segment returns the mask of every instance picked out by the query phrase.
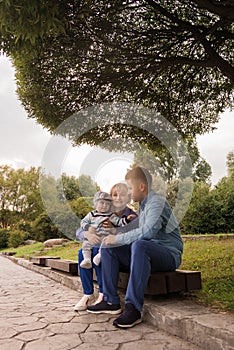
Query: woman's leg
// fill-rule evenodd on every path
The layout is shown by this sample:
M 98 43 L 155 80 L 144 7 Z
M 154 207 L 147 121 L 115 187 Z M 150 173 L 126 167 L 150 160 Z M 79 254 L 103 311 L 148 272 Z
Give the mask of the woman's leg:
M 174 259 L 172 255 L 169 250 L 156 242 L 152 241 L 143 240 L 139 240 L 132 243 L 131 250 L 131 262 L 130 275 L 126 295 L 125 303 L 129 303 L 133 304 L 138 311 L 142 310 L 144 299 L 144 292 L 146 288 L 151 271 L 172 271 L 176 268 Z
M 84 294 L 88 295 L 92 295 L 94 293 L 93 280 L 93 268 L 88 269 L 80 268 L 80 263 L 84 260 L 82 250 L 81 248 L 78 253 L 78 262 L 80 270 L 80 276 L 84 293 Z M 94 268 L 96 273 L 98 285 L 99 285 L 99 290 L 101 294 L 102 292 L 102 283 L 101 266 L 97 266 L 93 265 Z M 92 256 L 94 256 L 98 253 L 99 249 L 98 247 L 93 247 L 92 252 Z
M 97 282 L 99 287 L 99 292 L 102 293 L 103 293 L 102 275 L 101 268 L 101 264 L 97 266 L 98 265 L 93 264 L 93 269 L 94 267 L 97 278 Z M 99 247 L 93 247 L 93 257 L 94 257 L 98 254 L 99 250 Z

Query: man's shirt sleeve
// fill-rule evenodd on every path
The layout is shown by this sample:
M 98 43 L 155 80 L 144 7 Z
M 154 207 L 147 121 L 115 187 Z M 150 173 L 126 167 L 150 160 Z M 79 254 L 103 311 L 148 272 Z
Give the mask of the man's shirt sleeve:
M 129 244 L 135 240 L 144 239 L 149 239 L 156 238 L 157 232 L 161 229 L 163 222 L 162 218 L 162 214 L 164 207 L 164 201 L 158 200 L 156 198 L 146 203 L 144 210 L 140 212 L 139 219 L 139 227 L 131 230 L 125 233 L 120 234 L 116 236 L 116 244 Z

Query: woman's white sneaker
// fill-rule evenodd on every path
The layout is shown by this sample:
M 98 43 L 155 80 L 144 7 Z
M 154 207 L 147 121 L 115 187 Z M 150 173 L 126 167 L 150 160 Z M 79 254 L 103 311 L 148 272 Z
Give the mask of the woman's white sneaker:
M 99 295 L 96 301 L 92 304 L 90 305 L 95 305 L 99 303 L 103 300 L 104 296 L 103 293 L 99 293 Z
M 93 295 L 84 295 L 74 307 L 74 311 L 83 311 L 87 309 L 87 306 L 92 304 L 95 300 L 95 296 Z

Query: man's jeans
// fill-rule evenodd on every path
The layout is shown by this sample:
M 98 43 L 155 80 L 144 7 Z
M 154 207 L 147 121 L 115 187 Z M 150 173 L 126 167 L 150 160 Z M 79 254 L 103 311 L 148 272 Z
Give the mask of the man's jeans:
M 120 304 L 120 299 L 117 293 L 117 287 L 119 271 L 130 271 L 130 275 L 126 294 L 125 303 L 132 303 L 137 310 L 141 311 L 143 306 L 144 298 L 144 292 L 146 288 L 151 271 L 172 271 L 176 269 L 174 257 L 168 249 L 154 241 L 150 240 L 138 240 L 129 245 L 125 245 L 115 248 L 102 248 L 101 251 L 102 278 L 103 284 L 103 291 L 106 301 L 115 304 Z

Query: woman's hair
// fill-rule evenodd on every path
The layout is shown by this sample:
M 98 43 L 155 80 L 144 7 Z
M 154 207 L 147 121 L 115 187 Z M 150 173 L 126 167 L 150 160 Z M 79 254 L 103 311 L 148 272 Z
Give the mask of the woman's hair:
M 125 180 L 135 180 L 140 181 L 147 185 L 147 186 L 150 191 L 152 184 L 152 177 L 148 170 L 145 168 L 138 166 L 135 167 L 128 171 L 125 177 Z
M 127 192 L 128 192 L 128 188 L 126 184 L 124 183 L 118 183 L 114 185 L 113 185 L 111 189 L 110 190 L 110 195 L 112 196 L 115 191 L 119 191 L 124 190 Z

